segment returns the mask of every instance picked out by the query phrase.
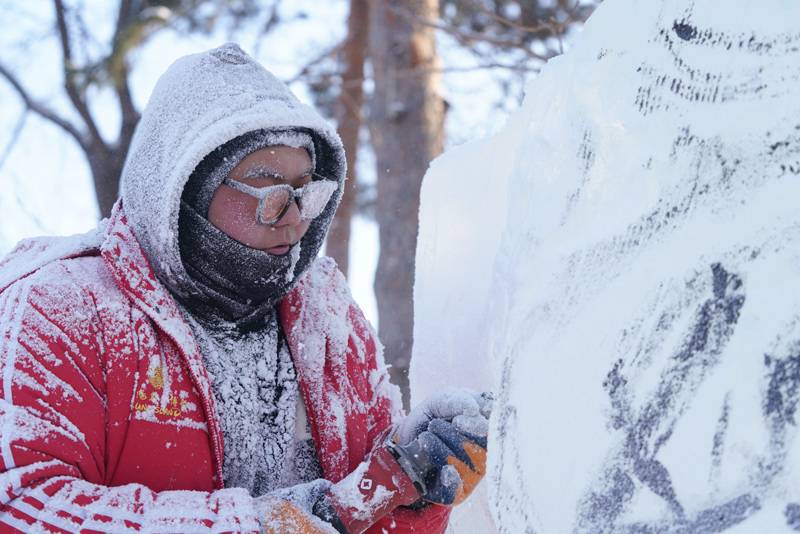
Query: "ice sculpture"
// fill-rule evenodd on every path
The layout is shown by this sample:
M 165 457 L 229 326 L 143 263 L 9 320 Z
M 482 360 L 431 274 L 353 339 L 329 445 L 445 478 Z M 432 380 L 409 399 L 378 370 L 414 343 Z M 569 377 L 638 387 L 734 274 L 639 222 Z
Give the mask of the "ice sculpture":
M 416 399 L 449 381 L 494 388 L 498 395 L 490 442 L 489 502 L 496 527 L 500 532 L 778 532 L 800 530 L 800 266 L 800 3 L 790 0 L 663 0 L 606 0 L 595 13 L 571 51 L 551 62 L 529 86 L 525 102 L 499 136 L 449 152 L 433 165 L 423 190 L 416 297 L 417 311 L 411 391 Z

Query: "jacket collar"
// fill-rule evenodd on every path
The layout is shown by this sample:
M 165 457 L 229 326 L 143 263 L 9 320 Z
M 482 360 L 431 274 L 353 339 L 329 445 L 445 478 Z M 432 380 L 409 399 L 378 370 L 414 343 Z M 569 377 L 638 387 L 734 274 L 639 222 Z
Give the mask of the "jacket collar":
M 70 236 L 40 236 L 20 241 L 8 255 L 0 258 L 0 293 L 16 281 L 29 275 L 45 265 L 54 261 L 88 255 L 95 254 L 103 240 L 107 222 L 104 218 L 97 227 L 83 234 L 78 234 Z
M 200 356 L 193 335 L 174 299 L 165 287 L 158 281 L 150 264 L 128 224 L 128 219 L 122 207 L 122 202 L 118 201 L 113 210 L 105 232 L 105 237 L 100 247 L 101 255 L 108 265 L 120 289 L 143 311 L 182 347 L 194 349 L 189 351 Z
M 170 293 L 157 279 L 152 268 L 141 247 L 131 230 L 120 199 L 115 205 L 105 231 L 105 236 L 100 248 L 100 252 L 121 291 L 161 329 L 173 340 L 180 350 L 194 383 L 201 395 L 208 424 L 214 456 L 216 460 L 216 485 L 221 488 L 223 484 L 222 473 L 222 454 L 224 449 L 218 415 L 210 381 L 203 363 L 200 351 L 190 327 Z

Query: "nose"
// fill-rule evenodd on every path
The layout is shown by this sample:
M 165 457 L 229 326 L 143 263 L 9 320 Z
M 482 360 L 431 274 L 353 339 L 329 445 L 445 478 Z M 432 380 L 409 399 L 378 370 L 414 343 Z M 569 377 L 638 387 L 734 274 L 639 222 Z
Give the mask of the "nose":
M 299 208 L 296 200 L 292 200 L 286 212 L 273 226 L 277 228 L 291 226 L 299 225 L 302 221 Z

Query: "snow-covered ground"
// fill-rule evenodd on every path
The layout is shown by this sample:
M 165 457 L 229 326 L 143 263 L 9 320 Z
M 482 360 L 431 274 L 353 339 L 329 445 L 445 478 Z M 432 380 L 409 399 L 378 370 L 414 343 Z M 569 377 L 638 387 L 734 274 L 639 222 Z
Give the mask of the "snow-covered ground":
M 415 348 L 411 374 L 413 400 L 420 400 L 446 382 L 493 390 L 499 395 L 491 427 L 488 497 L 477 495 L 455 514 L 453 530 L 467 532 L 770 532 L 800 530 L 800 413 L 800 109 L 800 4 L 792 0 L 663 1 L 607 0 L 591 19 L 571 51 L 551 62 L 529 87 L 525 104 L 496 136 L 451 150 L 433 164 L 424 184 L 417 266 Z

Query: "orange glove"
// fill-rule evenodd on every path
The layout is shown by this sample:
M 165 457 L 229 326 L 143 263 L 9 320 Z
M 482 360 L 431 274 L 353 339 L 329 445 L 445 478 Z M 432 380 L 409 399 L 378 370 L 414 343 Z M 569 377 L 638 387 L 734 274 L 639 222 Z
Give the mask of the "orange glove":
M 447 505 L 458 505 L 469 496 L 485 474 L 486 462 L 487 434 L 480 435 L 458 427 L 456 423 L 440 419 L 433 419 L 428 425 L 428 429 L 420 434 L 415 440 L 406 445 L 393 444 L 391 447 L 400 464 L 421 489 L 423 500 L 432 503 Z
M 311 516 L 305 511 L 288 501 L 279 499 L 275 499 L 267 508 L 268 511 L 263 522 L 264 533 L 269 534 L 283 534 L 289 532 L 296 534 L 323 534 L 328 531 L 318 524 L 317 520 Z

